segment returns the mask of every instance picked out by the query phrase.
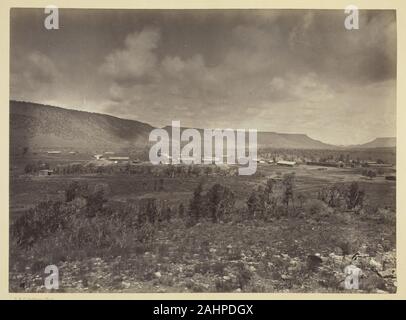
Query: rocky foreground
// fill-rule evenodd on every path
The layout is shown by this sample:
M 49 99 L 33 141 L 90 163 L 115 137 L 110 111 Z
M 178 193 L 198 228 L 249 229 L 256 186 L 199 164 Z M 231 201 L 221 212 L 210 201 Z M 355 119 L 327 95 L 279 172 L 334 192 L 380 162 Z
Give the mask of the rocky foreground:
M 384 252 L 377 252 L 375 256 L 365 253 L 365 244 L 362 251 L 345 256 L 339 248 L 329 254 L 314 253 L 302 256 L 292 256 L 287 253 L 274 253 L 271 248 L 260 248 L 254 244 L 245 250 L 236 250 L 236 246 L 232 244 L 217 246 L 209 244 L 207 248 L 191 255 L 186 252 L 180 260 L 179 252 L 164 246 L 157 252 L 103 258 L 98 257 L 73 261 L 66 261 L 58 263 L 60 283 L 57 292 L 154 292 L 162 293 L 171 292 L 318 292 L 395 293 L 397 285 L 396 278 L 396 257 L 395 250 Z M 45 276 L 42 266 L 34 266 L 18 272 L 12 271 L 10 275 L 10 290 L 20 292 L 48 292 L 44 285 Z M 345 288 L 346 270 L 349 266 L 359 271 L 359 290 Z

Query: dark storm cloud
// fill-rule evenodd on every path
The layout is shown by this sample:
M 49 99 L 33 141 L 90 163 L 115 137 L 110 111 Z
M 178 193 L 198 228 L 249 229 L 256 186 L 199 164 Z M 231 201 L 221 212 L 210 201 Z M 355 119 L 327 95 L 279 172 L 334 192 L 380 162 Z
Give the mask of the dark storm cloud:
M 10 79 L 10 87 L 12 92 L 22 98 L 26 97 L 29 100 L 35 98 L 41 98 L 41 95 L 51 95 L 60 76 L 58 69 L 51 59 L 50 59 L 44 54 L 38 51 L 34 51 L 24 55 L 18 55 L 18 59 L 12 59 L 11 66 L 12 71 Z M 15 64 L 15 60 L 19 60 L 17 64 Z
M 11 97 L 29 99 L 65 106 L 102 112 L 145 121 L 158 126 L 167 124 L 173 119 L 181 120 L 185 126 L 228 127 L 246 127 L 269 131 L 304 132 L 315 138 L 334 143 L 349 143 L 360 142 L 382 135 L 395 135 L 396 23 L 395 11 L 360 11 L 360 29 L 349 31 L 344 28 L 345 10 L 173 10 L 169 11 L 133 10 L 61 10 L 61 30 L 47 31 L 42 27 L 44 15 L 41 10 L 13 10 L 11 37 L 12 60 L 11 69 L 13 84 L 11 88 Z M 30 83 L 38 83 L 40 88 L 47 88 L 47 81 L 53 84 L 52 92 L 30 87 Z

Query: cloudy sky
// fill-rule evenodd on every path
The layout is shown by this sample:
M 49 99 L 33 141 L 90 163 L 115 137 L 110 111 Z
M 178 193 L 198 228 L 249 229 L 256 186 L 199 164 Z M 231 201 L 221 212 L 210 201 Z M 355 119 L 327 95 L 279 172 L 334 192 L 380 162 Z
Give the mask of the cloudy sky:
M 60 30 L 48 30 L 44 28 L 45 11 L 38 9 L 13 9 L 11 13 L 11 83 L 10 94 L 12 99 L 30 101 L 107 114 L 138 120 L 157 126 L 165 126 L 173 120 L 180 120 L 182 126 L 216 128 L 254 128 L 259 130 L 289 133 L 306 133 L 311 137 L 328 143 L 341 144 L 363 143 L 380 136 L 396 136 L 396 17 L 394 11 L 360 11 L 359 30 L 346 30 L 344 26 L 345 10 L 169 10 L 164 11 L 126 10 L 60 10 Z

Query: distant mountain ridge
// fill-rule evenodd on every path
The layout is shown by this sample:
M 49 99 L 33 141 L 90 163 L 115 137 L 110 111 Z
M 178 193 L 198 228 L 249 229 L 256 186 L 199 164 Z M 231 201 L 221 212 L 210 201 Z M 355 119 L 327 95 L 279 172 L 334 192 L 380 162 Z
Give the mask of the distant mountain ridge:
M 370 142 L 358 145 L 354 145 L 350 147 L 354 148 L 389 148 L 396 147 L 396 137 L 378 137 L 371 141 Z
M 28 146 L 32 151 L 42 149 L 49 150 L 87 150 L 91 152 L 106 150 L 114 151 L 132 148 L 141 148 L 150 145 L 149 136 L 154 127 L 146 123 L 138 121 L 119 118 L 104 114 L 88 112 L 38 104 L 10 100 L 10 149 L 21 149 Z M 342 149 L 342 147 L 327 144 L 311 138 L 305 134 L 294 134 L 270 132 L 258 132 L 258 148 L 315 149 Z M 368 143 L 350 147 L 357 148 L 375 148 L 391 146 L 396 146 L 396 138 L 378 138 Z M 170 129 L 169 126 L 163 129 Z
M 336 146 L 324 143 L 320 141 L 311 138 L 305 134 L 278 133 L 274 132 L 262 132 L 258 131 L 257 134 L 257 142 L 258 148 L 272 148 L 305 149 L 332 149 L 337 148 Z M 163 129 L 167 130 L 169 134 L 171 131 L 171 126 L 165 126 Z M 199 131 L 202 137 L 204 129 L 198 128 L 194 128 Z M 179 129 L 182 133 L 184 130 L 191 128 L 183 127 Z M 248 135 L 247 131 L 246 133 L 247 137 Z
M 305 134 L 290 134 L 286 133 L 266 132 L 258 132 L 258 147 L 263 148 L 284 148 L 307 149 L 333 149 L 337 148 L 336 146 L 324 143 L 320 141 L 311 138 Z

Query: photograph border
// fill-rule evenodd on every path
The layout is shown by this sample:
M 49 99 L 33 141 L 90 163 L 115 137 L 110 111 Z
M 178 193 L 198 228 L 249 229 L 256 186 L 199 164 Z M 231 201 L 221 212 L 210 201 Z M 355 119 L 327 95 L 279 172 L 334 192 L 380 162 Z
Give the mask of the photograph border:
M 404 62 L 406 55 L 406 2 L 401 0 L 379 0 L 348 1 L 336 0 L 332 1 L 302 0 L 245 1 L 239 0 L 199 0 L 195 1 L 179 0 L 172 1 L 156 0 L 141 1 L 119 0 L 75 0 L 71 1 L 63 0 L 44 1 L 40 0 L 28 0 L 18 1 L 7 0 L 0 2 L 0 32 L 1 36 L 0 59 L 3 70 L 0 85 L 0 99 L 2 107 L 0 111 L 1 131 L 1 144 L 6 152 L 0 160 L 2 170 L 0 184 L 1 209 L 0 220 L 0 299 L 117 299 L 134 299 L 143 300 L 148 299 L 175 300 L 179 299 L 186 300 L 235 300 L 301 299 L 406 299 L 406 231 L 406 218 L 403 213 L 406 206 L 406 200 L 401 195 L 405 195 L 405 176 L 406 166 L 402 165 L 406 161 L 405 152 L 406 129 L 402 128 L 402 124 L 406 123 L 406 111 L 402 106 L 406 105 L 406 66 Z M 396 9 L 397 31 L 397 105 L 396 109 L 397 125 L 397 136 L 396 155 L 397 159 L 396 210 L 397 292 L 388 294 L 360 293 L 258 293 L 9 293 L 9 164 L 9 88 L 10 74 L 9 70 L 10 38 L 10 9 L 15 7 L 42 8 L 52 4 L 60 8 L 119 9 L 339 9 L 344 10 L 347 5 L 355 5 L 360 9 Z

